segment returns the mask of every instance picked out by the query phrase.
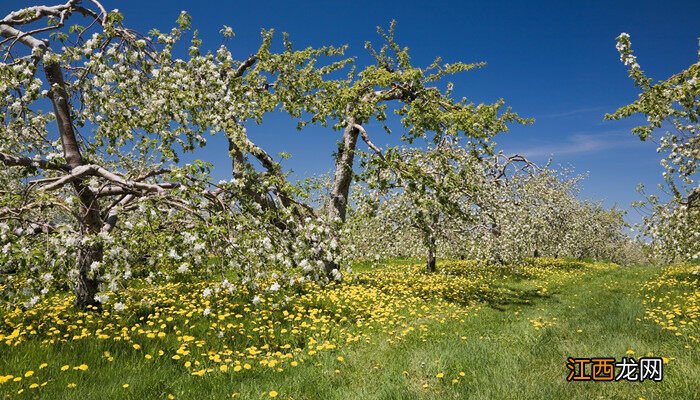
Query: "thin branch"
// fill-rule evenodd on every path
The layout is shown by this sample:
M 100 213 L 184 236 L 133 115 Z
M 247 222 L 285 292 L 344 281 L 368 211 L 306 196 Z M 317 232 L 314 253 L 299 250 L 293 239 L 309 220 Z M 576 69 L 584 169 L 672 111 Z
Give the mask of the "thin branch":
M 381 149 L 374 144 L 369 137 L 368 133 L 367 132 L 364 127 L 359 124 L 356 123 L 351 126 L 353 127 L 359 131 L 361 136 L 363 140 L 368 146 L 371 149 L 382 159 L 384 159 L 383 153 L 382 153 Z
M 247 69 L 253 65 L 257 60 L 257 56 L 255 55 L 251 55 L 237 68 L 233 75 L 233 77 L 238 78 L 236 77 L 241 77 Z
M 151 184 L 125 179 L 120 175 L 111 172 L 98 165 L 90 164 L 88 165 L 81 165 L 72 169 L 69 174 L 64 176 L 50 184 L 43 187 L 43 189 L 48 191 L 58 189 L 66 184 L 77 180 L 81 180 L 85 177 L 90 176 L 98 176 L 113 182 L 128 189 L 133 189 L 142 190 L 148 192 L 154 192 L 161 193 L 166 189 L 174 186 L 174 184 Z

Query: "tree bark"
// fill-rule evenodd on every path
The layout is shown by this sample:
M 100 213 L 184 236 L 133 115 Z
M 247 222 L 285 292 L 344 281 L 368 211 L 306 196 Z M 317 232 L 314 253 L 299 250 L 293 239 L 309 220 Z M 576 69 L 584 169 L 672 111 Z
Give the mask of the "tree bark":
M 344 224 L 346 217 L 350 187 L 352 180 L 354 159 L 357 142 L 360 132 L 355 126 L 355 119 L 350 117 L 348 125 L 343 132 L 342 142 L 340 144 L 336 158 L 336 165 L 333 184 L 328 212 L 331 222 L 339 221 Z M 334 262 L 324 262 L 324 268 L 326 275 L 330 277 L 334 269 L 339 269 L 339 265 Z M 339 241 L 338 234 L 334 228 L 332 235 Z
M 101 309 L 101 303 L 94 298 L 98 294 L 100 272 L 101 268 L 93 273 L 90 272 L 94 262 L 101 262 L 103 257 L 103 247 L 101 243 L 94 244 L 83 246 L 79 249 L 77 262 L 79 271 L 78 280 L 75 288 L 76 300 L 76 305 L 83 309 L 91 307 L 96 310 Z
M 229 137 L 227 135 L 229 155 L 231 158 L 232 174 L 235 179 L 240 179 L 243 175 L 245 164 L 244 166 L 245 161 L 244 157 L 241 151 L 234 141 Z
M 352 180 L 354 157 L 358 138 L 360 131 L 354 126 L 355 122 L 352 117 L 349 123 L 343 134 L 336 160 L 336 165 L 334 177 L 334 182 L 331 195 L 329 213 L 332 220 L 338 220 L 345 222 L 348 203 L 349 191 Z
M 67 93 L 64 80 L 60 66 L 56 63 L 44 64 L 44 71 L 51 88 L 50 97 L 56 117 L 57 123 L 65 160 L 71 169 L 81 166 L 84 162 L 74 130 Z M 101 244 L 93 244 L 79 249 L 77 263 L 79 274 L 75 290 L 77 306 L 85 310 L 88 306 L 100 306 L 94 297 L 98 290 L 100 277 L 99 270 L 90 275 L 90 267 L 92 263 L 101 261 L 103 256 L 103 248 Z M 82 178 L 73 181 L 72 183 L 80 201 L 80 230 L 82 235 L 99 234 L 103 225 L 98 198 L 92 190 L 84 184 Z
M 430 221 L 424 230 L 424 242 L 427 248 L 428 252 L 426 265 L 426 269 L 428 273 L 434 273 L 436 270 L 436 252 L 437 246 L 436 237 L 436 233 L 438 230 L 439 214 L 433 212 L 430 216 Z
M 426 269 L 428 273 L 434 273 L 436 270 L 436 261 L 435 254 L 436 250 L 435 239 L 431 237 L 429 240 L 427 260 L 426 265 Z

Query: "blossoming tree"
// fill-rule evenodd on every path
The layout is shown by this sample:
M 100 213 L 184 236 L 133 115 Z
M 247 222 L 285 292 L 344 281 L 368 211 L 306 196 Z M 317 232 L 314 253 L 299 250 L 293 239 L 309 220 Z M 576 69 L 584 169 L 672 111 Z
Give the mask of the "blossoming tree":
M 315 60 L 318 56 L 342 54 L 343 48 L 293 50 L 286 36 L 282 53 L 271 52 L 272 31 L 264 31 L 258 53 L 239 61 L 223 45 L 214 53 L 200 51 L 201 41 L 194 32 L 187 59 L 176 58 L 180 37 L 191 26 L 188 14 L 181 14 L 176 27 L 166 34 L 155 30 L 145 37 L 124 26 L 120 12 L 106 10 L 97 0 L 84 3 L 73 0 L 54 6 L 33 6 L 13 12 L 0 21 L 3 59 L 0 69 L 2 139 L 0 149 L 4 187 L 0 212 L 4 260 L 8 269 L 24 268 L 32 276 L 26 280 L 23 292 L 35 302 L 39 292 L 46 292 L 50 280 L 64 275 L 74 282 L 79 307 L 98 306 L 105 295 L 98 295 L 100 288 L 115 290 L 120 279 L 129 278 L 135 261 L 145 255 L 153 268 L 159 255 L 183 273 L 198 265 L 207 267 L 212 249 L 227 249 L 219 258 L 235 265 L 262 265 L 281 253 L 272 248 L 281 242 L 286 251 L 303 260 L 305 246 L 318 233 L 294 234 L 295 240 L 273 241 L 282 226 L 288 226 L 288 214 L 300 215 L 306 208 L 294 201 L 295 188 L 287 182 L 279 164 L 249 139 L 243 125 L 249 121 L 260 122 L 264 114 L 280 106 L 294 116 L 315 104 L 309 92 L 323 82 L 321 77 L 345 64 L 341 61 L 316 69 Z M 233 162 L 234 180 L 212 185 L 207 163 L 177 164 L 182 153 L 206 145 L 206 131 L 225 133 Z M 263 173 L 247 160 L 250 155 L 260 163 Z M 225 38 L 233 35 L 227 27 L 221 31 Z
M 451 75 L 481 67 L 484 63 L 444 63 L 440 57 L 424 69 L 412 64 L 408 48 L 399 46 L 395 38 L 395 22 L 391 22 L 389 30 L 377 29 L 384 42 L 378 50 L 368 41 L 365 46 L 374 59 L 374 63 L 358 72 L 353 69 L 347 79 L 337 81 L 336 85 L 326 86 L 321 94 L 321 106 L 316 108 L 310 121 L 325 125 L 333 122 L 333 128 L 343 131 L 335 158 L 335 167 L 327 209 L 328 215 L 335 227 L 333 231 L 338 237 L 339 227 L 346 219 L 354 173 L 353 167 L 358 150 L 358 139 L 362 140 L 371 152 L 381 154 L 382 150 L 371 138 L 377 134 L 367 129 L 367 124 L 372 121 L 380 122 L 386 132 L 391 132 L 387 119 L 387 111 L 391 105 L 399 118 L 403 131 L 400 139 L 409 144 L 419 139 L 436 142 L 441 134 L 473 138 L 476 143 L 506 130 L 509 122 L 526 122 L 508 108 L 504 109 L 504 101 L 500 100 L 492 104 L 473 104 L 465 98 L 453 99 L 453 85 L 445 80 Z M 333 262 L 325 266 L 329 271 L 338 267 Z
M 579 200 L 576 196 L 581 176 L 570 176 L 546 166 L 536 166 L 519 156 L 506 156 L 500 153 L 490 156 L 477 156 L 463 148 L 450 148 L 443 145 L 426 151 L 418 149 L 400 149 L 397 163 L 391 168 L 385 161 L 375 158 L 364 176 L 366 185 L 356 190 L 356 207 L 352 209 L 346 233 L 347 250 L 357 259 L 427 256 L 427 271 L 434 271 L 436 254 L 441 253 L 446 257 L 512 263 L 531 257 L 560 257 L 591 258 L 627 263 L 640 261 L 634 251 L 637 247 L 624 233 L 623 213 L 615 209 L 607 209 L 596 203 Z
M 465 238 L 472 235 L 501 236 L 501 221 L 498 217 L 513 199 L 509 185 L 513 175 L 531 174 L 537 167 L 522 156 L 506 156 L 501 153 L 493 155 L 493 146 L 489 143 L 460 145 L 459 137 L 444 133 L 437 136 L 437 143 L 428 149 L 412 148 L 391 148 L 384 152 L 373 155 L 366 161 L 365 181 L 373 192 L 369 196 L 382 204 L 373 206 L 381 209 L 385 223 L 395 229 L 412 230 L 417 231 L 427 252 L 426 268 L 428 272 L 435 272 L 438 242 L 461 236 Z
M 623 119 L 639 113 L 647 117 L 647 123 L 631 129 L 643 141 L 658 140 L 658 152 L 664 155 L 660 163 L 664 169 L 663 175 L 668 196 L 668 201 L 655 195 L 646 195 L 643 188 L 639 189 L 646 197 L 646 201 L 637 204 L 641 207 L 648 207 L 649 212 L 644 222 L 643 233 L 652 238 L 654 253 L 667 259 L 696 260 L 700 257 L 700 188 L 697 181 L 698 167 L 700 163 L 700 61 L 665 80 L 656 83 L 643 72 L 633 52 L 629 34 L 623 33 L 616 39 L 621 61 L 625 64 L 634 83 L 641 91 L 637 100 L 605 117 L 609 119 Z

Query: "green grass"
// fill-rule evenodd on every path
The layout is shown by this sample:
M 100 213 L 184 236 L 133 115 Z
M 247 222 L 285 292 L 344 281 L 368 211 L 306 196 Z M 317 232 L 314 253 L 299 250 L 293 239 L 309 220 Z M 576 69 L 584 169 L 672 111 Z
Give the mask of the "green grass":
M 419 259 L 415 258 L 396 258 L 394 259 L 388 259 L 373 261 L 367 260 L 354 262 L 351 267 L 354 272 L 366 272 L 370 271 L 374 269 L 388 266 L 392 266 L 411 265 L 424 263 L 424 260 Z
M 0 386 L 0 393 L 8 398 L 87 399 L 140 399 L 163 398 L 172 393 L 179 399 L 229 398 L 258 399 L 268 398 L 271 389 L 279 393 L 278 398 L 301 399 L 608 399 L 699 399 L 700 355 L 695 345 L 684 336 L 676 336 L 644 318 L 642 285 L 659 274 L 661 270 L 650 266 L 599 270 L 562 277 L 531 279 L 510 276 L 500 283 L 504 296 L 494 303 L 483 303 L 463 318 L 413 321 L 420 334 L 410 335 L 392 345 L 381 332 L 333 352 L 324 352 L 295 367 L 277 373 L 272 369 L 256 369 L 234 373 L 192 376 L 175 363 L 155 363 L 144 360 L 142 354 L 125 351 L 114 343 L 102 345 L 90 339 L 55 347 L 31 346 L 31 342 L 12 348 L 0 346 L 0 374 L 33 368 L 48 360 L 51 369 L 64 364 L 87 364 L 92 367 L 83 373 L 55 373 L 46 388 L 26 390 L 20 394 L 9 390 L 11 382 Z M 623 357 L 630 348 L 638 358 L 648 353 L 671 358 L 665 366 L 663 382 L 566 382 L 566 357 Z M 116 359 L 106 364 L 101 352 L 110 348 Z M 541 319 L 553 323 L 537 330 L 531 321 Z M 77 388 L 66 388 L 68 382 L 76 382 Z M 367 264 L 365 273 L 373 273 Z

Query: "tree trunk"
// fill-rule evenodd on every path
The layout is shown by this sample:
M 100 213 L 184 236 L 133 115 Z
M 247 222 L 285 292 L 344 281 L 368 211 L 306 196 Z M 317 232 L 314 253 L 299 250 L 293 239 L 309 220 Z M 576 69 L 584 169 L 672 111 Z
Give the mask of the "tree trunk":
M 336 160 L 336 165 L 329 207 L 329 217 L 332 222 L 338 221 L 345 223 L 347 210 L 350 187 L 352 180 L 355 151 L 359 134 L 359 130 L 352 127 L 355 122 L 354 118 L 350 118 L 349 126 L 344 131 L 341 144 L 340 142 Z M 330 278 L 334 269 L 339 269 L 338 263 L 332 262 L 325 262 L 324 265 L 325 272 Z M 332 234 L 339 243 L 340 240 L 335 228 Z
M 75 288 L 76 300 L 76 304 L 79 308 L 85 309 L 91 306 L 97 310 L 101 309 L 101 303 L 94 298 L 98 292 L 100 271 L 99 269 L 92 274 L 90 271 L 94 262 L 101 262 L 103 257 L 103 247 L 101 243 L 94 244 L 83 246 L 79 249 L 77 262 L 79 269 L 78 281 Z
M 57 63 L 44 64 L 44 71 L 51 86 L 50 97 L 56 117 L 57 123 L 65 160 L 72 169 L 84 164 L 79 145 L 75 135 L 68 97 L 61 69 Z M 94 261 L 102 261 L 103 253 L 103 248 L 101 244 L 95 244 L 80 249 L 78 253 L 77 265 L 79 273 L 78 282 L 75 288 L 76 305 L 84 310 L 90 305 L 94 306 L 99 304 L 94 297 L 98 290 L 100 275 L 98 270 L 90 276 L 90 267 Z M 80 180 L 74 180 L 73 185 L 80 201 L 80 230 L 83 235 L 96 235 L 101 231 L 103 224 L 99 203 L 93 191 Z
M 428 273 L 432 273 L 436 271 L 436 260 L 435 255 L 437 246 L 436 241 L 436 236 L 438 231 L 439 215 L 438 213 L 431 213 L 430 218 L 430 223 L 424 231 L 424 242 L 428 250 L 428 255 L 427 259 L 426 268 Z
M 502 233 L 499 226 L 496 222 L 495 218 L 491 215 L 492 221 L 492 225 L 490 229 L 490 233 L 494 241 L 494 242 L 498 242 L 497 241 L 500 237 Z M 492 258 L 499 264 L 503 265 L 505 262 L 502 257 L 499 253 L 499 248 L 495 253 L 492 248 L 491 253 Z
M 435 240 L 431 238 L 430 240 L 430 244 L 428 247 L 428 254 L 427 258 L 426 269 L 428 273 L 434 273 L 436 270 L 435 246 Z
M 431 223 L 426 230 L 423 231 L 424 237 L 424 243 L 428 251 L 427 257 L 426 268 L 427 273 L 434 273 L 436 270 L 436 242 L 435 233 L 437 228 L 438 218 L 437 214 L 434 214 L 431 219 Z
M 342 141 L 339 145 L 339 148 L 336 160 L 336 165 L 334 177 L 334 182 L 331 195 L 329 212 L 332 221 L 337 219 L 344 223 L 346 216 L 350 185 L 352 181 L 353 166 L 356 147 L 359 134 L 359 130 L 352 127 L 355 122 L 351 117 L 349 125 L 344 131 Z

